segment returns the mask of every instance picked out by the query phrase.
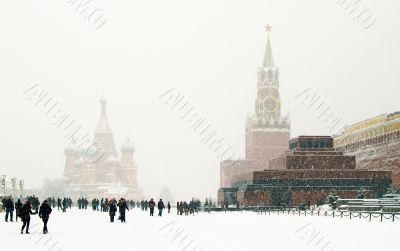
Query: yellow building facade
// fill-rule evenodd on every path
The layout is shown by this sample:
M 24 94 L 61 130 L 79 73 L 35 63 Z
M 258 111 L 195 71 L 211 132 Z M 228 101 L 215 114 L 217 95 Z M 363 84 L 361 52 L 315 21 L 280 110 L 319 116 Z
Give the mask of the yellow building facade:
M 389 134 L 393 132 L 400 131 L 400 112 L 397 111 L 393 113 L 387 114 L 383 114 L 354 124 L 346 127 L 344 129 L 340 134 L 334 135 L 334 147 L 339 148 L 345 146 L 349 144 L 374 138 Z

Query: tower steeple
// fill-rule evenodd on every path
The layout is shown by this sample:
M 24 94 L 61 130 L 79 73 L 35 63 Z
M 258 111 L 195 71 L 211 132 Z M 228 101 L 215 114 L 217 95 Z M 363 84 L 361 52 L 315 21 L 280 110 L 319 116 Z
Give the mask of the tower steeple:
M 274 62 L 273 58 L 272 49 L 270 38 L 270 35 L 272 27 L 269 25 L 267 25 L 266 28 L 267 34 L 268 34 L 266 46 L 265 50 L 263 63 L 263 67 L 274 67 Z
M 98 144 L 99 144 L 99 146 L 105 154 L 105 158 L 108 158 L 110 156 L 117 157 L 117 153 L 114 142 L 113 135 L 108 119 L 107 114 L 107 100 L 103 95 L 101 99 L 100 100 L 100 116 L 99 121 L 97 125 L 94 137 L 94 142 Z
M 107 100 L 103 95 L 101 99 L 100 100 L 101 108 L 100 113 L 100 117 L 96 130 L 96 132 L 100 132 L 111 131 L 109 124 L 108 119 L 106 112 Z
M 281 101 L 279 93 L 279 68 L 274 63 L 270 37 L 271 29 L 271 25 L 266 25 L 267 39 L 264 55 L 263 65 L 258 70 L 257 97 L 255 104 L 255 118 L 251 123 L 253 128 L 274 129 L 288 128 L 288 123 L 285 119 L 281 117 Z

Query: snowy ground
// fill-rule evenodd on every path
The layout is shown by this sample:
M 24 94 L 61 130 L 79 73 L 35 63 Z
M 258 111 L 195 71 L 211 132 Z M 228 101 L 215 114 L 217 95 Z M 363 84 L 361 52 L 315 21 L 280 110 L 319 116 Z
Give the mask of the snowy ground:
M 21 222 L 4 223 L 4 213 L 0 213 L 0 250 L 139 250 L 169 250 L 173 251 L 194 250 L 214 251 L 229 250 L 297 250 L 319 251 L 324 250 L 352 251 L 381 250 L 392 251 L 399 250 L 398 237 L 400 230 L 400 220 L 393 222 L 387 220 L 382 223 L 378 221 L 368 222 L 368 219 L 344 219 L 319 216 L 263 215 L 251 212 L 211 213 L 200 213 L 195 216 L 177 216 L 175 211 L 162 217 L 149 217 L 147 212 L 143 212 L 137 209 L 132 210 L 127 213 L 127 224 L 118 222 L 110 224 L 107 213 L 73 209 L 65 213 L 54 210 L 49 223 L 49 235 L 41 235 L 42 223 L 37 215 L 32 216 L 31 225 L 31 235 L 20 235 Z

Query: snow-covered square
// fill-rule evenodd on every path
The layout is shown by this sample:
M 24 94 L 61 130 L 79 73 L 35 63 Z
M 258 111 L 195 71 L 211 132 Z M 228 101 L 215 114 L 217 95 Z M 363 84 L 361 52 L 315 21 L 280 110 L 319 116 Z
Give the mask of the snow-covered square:
M 177 216 L 175 209 L 161 217 L 156 216 L 150 217 L 147 210 L 133 209 L 127 213 L 127 223 L 118 222 L 110 223 L 108 213 L 88 210 L 79 210 L 74 208 L 63 213 L 54 209 L 48 224 L 50 234 L 42 235 L 42 222 L 36 215 L 32 215 L 30 235 L 20 234 L 21 222 L 1 222 L 0 227 L 0 243 L 9 243 L 13 250 L 136 250 L 145 251 L 160 250 L 181 251 L 188 250 L 219 251 L 223 250 L 236 251 L 246 250 L 319 251 L 355 251 L 380 250 L 384 247 L 386 251 L 396 251 L 400 248 L 396 242 L 400 228 L 400 221 L 393 222 L 389 220 L 381 222 L 375 219 L 370 222 L 366 219 L 333 218 L 324 216 L 296 215 L 258 214 L 254 212 L 201 212 L 193 216 Z M 4 218 L 4 212 L 0 216 Z

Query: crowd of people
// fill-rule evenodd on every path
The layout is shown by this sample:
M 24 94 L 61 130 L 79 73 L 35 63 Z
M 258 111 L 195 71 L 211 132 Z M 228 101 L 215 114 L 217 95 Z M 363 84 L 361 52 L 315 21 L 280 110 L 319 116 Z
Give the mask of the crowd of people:
M 46 200 L 49 206 L 50 206 L 53 208 L 57 207 L 58 210 L 62 210 L 64 213 L 69 207 L 69 209 L 72 207 L 73 203 L 72 204 L 72 199 L 67 197 L 62 198 L 58 197 L 56 200 L 54 197 L 50 197 L 46 199 Z M 37 203 L 38 206 L 40 204 L 38 200 Z M 34 211 L 36 208 L 32 206 Z
M 47 227 L 47 223 L 50 215 L 52 211 L 51 207 L 45 199 L 41 205 L 37 197 L 33 196 L 26 197 L 26 201 L 23 205 L 20 198 L 14 203 L 11 197 L 5 198 L 1 201 L 6 211 L 5 220 L 7 223 L 9 218 L 11 223 L 13 220 L 14 210 L 15 212 L 15 219 L 17 222 L 19 217 L 23 223 L 21 230 L 21 234 L 25 233 L 29 234 L 30 219 L 30 215 L 39 214 L 39 216 L 42 220 L 44 224 L 43 229 L 43 235 L 48 233 Z
M 108 212 L 110 207 L 111 202 L 112 201 L 107 198 L 103 198 L 99 199 L 95 198 L 91 201 L 92 210 L 95 211 Z M 135 208 L 136 204 L 136 203 L 140 203 L 132 200 L 125 200 L 125 202 L 129 208 L 130 209 Z M 82 200 L 83 200 L 87 202 L 87 199 L 82 198 Z M 83 208 L 86 209 L 86 208 L 87 207 Z M 79 205 L 79 200 L 78 203 Z M 115 201 L 115 198 L 114 199 Z
M 198 210 L 201 205 L 201 204 L 200 200 L 192 200 L 188 203 L 185 201 L 177 202 L 177 207 L 176 205 L 178 215 L 194 215 L 194 213 L 198 213 Z
M 53 209 L 57 207 L 57 209 L 66 212 L 66 209 L 71 208 L 74 204 L 71 198 L 66 197 L 62 198 L 58 197 L 57 200 L 53 197 L 48 198 L 41 203 L 38 198 L 34 196 L 30 196 L 23 200 L 19 199 L 14 203 L 12 196 L 2 199 L 2 203 L 5 210 L 5 221 L 13 221 L 15 212 L 15 222 L 20 218 L 23 224 L 21 230 L 21 234 L 29 234 L 29 231 L 31 215 L 37 215 L 43 220 L 43 234 L 47 234 L 48 232 L 47 224 Z M 166 206 L 161 198 L 157 203 L 152 197 L 150 200 L 135 201 L 121 198 L 118 201 L 114 198 L 110 199 L 106 198 L 99 199 L 95 198 L 91 202 L 92 210 L 95 211 L 108 212 L 112 224 L 115 220 L 116 214 L 119 212 L 118 220 L 122 222 L 126 222 L 126 211 L 132 209 L 137 208 L 143 211 L 150 211 L 150 216 L 154 216 L 154 210 L 158 208 L 158 216 L 162 217 L 165 208 L 169 214 L 171 211 L 171 205 L 168 201 Z M 201 202 L 198 200 L 192 200 L 188 203 L 185 201 L 177 202 L 176 208 L 177 210 L 177 215 L 190 215 L 198 212 L 201 206 Z M 87 209 L 90 201 L 86 198 L 82 197 L 77 200 L 77 209 Z

